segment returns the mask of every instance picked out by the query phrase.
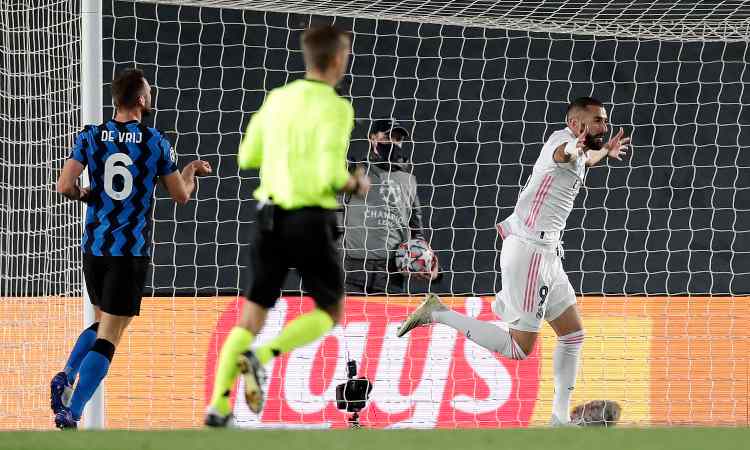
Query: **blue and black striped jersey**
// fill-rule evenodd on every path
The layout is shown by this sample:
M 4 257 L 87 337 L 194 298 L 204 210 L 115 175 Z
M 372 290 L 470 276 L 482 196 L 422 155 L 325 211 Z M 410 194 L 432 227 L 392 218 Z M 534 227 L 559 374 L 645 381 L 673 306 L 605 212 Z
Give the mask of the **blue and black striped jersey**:
M 88 167 L 88 174 L 91 192 L 87 210 L 85 231 L 82 240 L 82 252 L 98 256 L 151 256 L 151 212 L 154 201 L 154 191 L 158 177 L 170 174 L 177 170 L 175 153 L 166 137 L 156 129 L 144 126 L 139 121 L 119 122 L 110 120 L 100 125 L 88 125 L 77 136 L 70 157 Z

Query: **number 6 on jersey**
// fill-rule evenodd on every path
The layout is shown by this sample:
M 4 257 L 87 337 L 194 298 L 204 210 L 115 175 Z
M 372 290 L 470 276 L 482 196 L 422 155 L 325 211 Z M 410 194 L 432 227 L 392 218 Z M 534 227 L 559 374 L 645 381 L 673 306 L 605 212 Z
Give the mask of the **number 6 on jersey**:
M 129 197 L 132 191 L 133 185 L 133 177 L 128 167 L 134 163 L 129 155 L 124 153 L 115 153 L 108 157 L 105 163 L 104 180 L 104 189 L 107 195 L 114 200 L 123 200 Z M 122 189 L 118 191 L 114 189 L 113 182 L 114 177 L 120 175 L 123 179 Z M 116 165 L 120 163 L 123 165 Z

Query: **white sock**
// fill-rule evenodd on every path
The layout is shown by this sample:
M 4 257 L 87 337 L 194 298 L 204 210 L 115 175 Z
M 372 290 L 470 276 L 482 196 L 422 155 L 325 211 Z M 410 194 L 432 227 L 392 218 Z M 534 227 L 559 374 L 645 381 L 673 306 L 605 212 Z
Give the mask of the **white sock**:
M 583 329 L 563 336 L 558 336 L 558 343 L 554 351 L 553 358 L 554 381 L 555 391 L 553 399 L 552 408 L 553 414 L 560 420 L 566 423 L 570 421 L 569 410 L 570 412 L 570 398 L 575 386 L 580 356 L 585 335 Z
M 466 335 L 466 337 L 481 346 L 494 352 L 500 353 L 505 356 L 512 359 L 525 359 L 526 356 L 524 352 L 512 338 L 507 328 L 502 328 L 487 322 L 468 317 L 451 310 L 445 311 L 437 311 L 432 313 L 432 317 L 434 321 L 451 327 Z

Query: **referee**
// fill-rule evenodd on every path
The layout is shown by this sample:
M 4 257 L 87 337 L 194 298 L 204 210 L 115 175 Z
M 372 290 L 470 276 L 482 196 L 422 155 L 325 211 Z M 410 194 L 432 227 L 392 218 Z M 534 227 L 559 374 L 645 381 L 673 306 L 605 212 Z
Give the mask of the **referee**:
M 306 69 L 306 77 L 271 91 L 259 111 L 252 117 L 239 150 L 238 161 L 241 169 L 260 168 L 261 183 L 253 195 L 258 201 L 258 229 L 252 244 L 250 267 L 253 278 L 246 294 L 247 300 L 238 324 L 231 330 L 220 352 L 211 401 L 205 417 L 205 425 L 216 427 L 226 426 L 231 416 L 230 391 L 238 374 L 243 374 L 246 400 L 251 411 L 259 414 L 263 405 L 264 365 L 277 356 L 313 342 L 325 334 L 339 319 L 344 296 L 343 271 L 336 241 L 338 237 L 336 211 L 339 207 L 336 196 L 339 191 L 363 195 L 369 190 L 369 180 L 361 169 L 351 176 L 347 169 L 346 155 L 353 125 L 353 109 L 350 103 L 337 95 L 334 87 L 341 79 L 347 67 L 351 42 L 349 34 L 329 26 L 307 29 L 301 38 Z M 247 350 L 262 328 L 269 310 L 280 296 L 289 267 L 295 267 L 300 272 L 304 287 L 314 299 L 317 307 L 289 323 L 276 338 L 252 351 Z

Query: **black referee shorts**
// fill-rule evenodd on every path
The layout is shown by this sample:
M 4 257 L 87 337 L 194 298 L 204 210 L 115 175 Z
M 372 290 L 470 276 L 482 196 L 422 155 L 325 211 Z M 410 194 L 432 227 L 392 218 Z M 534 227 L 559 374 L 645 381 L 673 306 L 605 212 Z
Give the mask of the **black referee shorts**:
M 113 315 L 130 317 L 139 315 L 144 285 L 150 262 L 150 257 L 124 256 L 96 256 L 84 253 L 83 258 L 83 269 L 87 289 L 91 303 L 107 313 Z
M 319 208 L 302 208 L 288 211 L 275 207 L 273 231 L 257 231 L 251 250 L 250 265 L 250 285 L 246 294 L 248 300 L 266 308 L 272 308 L 281 294 L 282 287 L 291 266 L 299 271 L 305 291 L 311 295 L 318 307 L 323 308 L 337 304 L 344 296 L 344 283 L 340 252 L 337 247 L 338 229 L 335 211 Z

